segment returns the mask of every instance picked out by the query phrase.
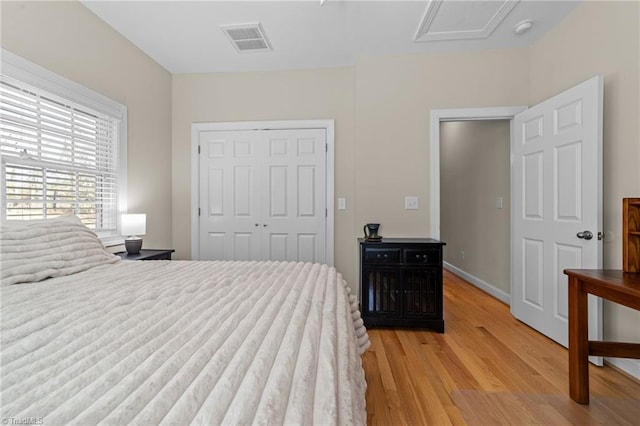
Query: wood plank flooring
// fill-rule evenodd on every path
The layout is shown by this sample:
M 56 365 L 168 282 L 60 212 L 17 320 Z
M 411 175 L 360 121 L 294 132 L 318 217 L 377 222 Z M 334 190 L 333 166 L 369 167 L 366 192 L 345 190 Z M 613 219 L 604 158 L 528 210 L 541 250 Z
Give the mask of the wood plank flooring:
M 640 425 L 640 382 L 607 365 L 601 368 L 590 365 L 590 405 L 582 406 L 570 400 L 568 392 L 568 357 L 567 350 L 512 317 L 507 306 L 445 270 L 445 333 L 395 329 L 372 329 L 368 331 L 372 345 L 362 358 L 367 382 L 367 410 L 369 425 L 443 425 L 452 424 L 489 425 L 512 424 L 571 425 L 603 424 L 614 425 Z

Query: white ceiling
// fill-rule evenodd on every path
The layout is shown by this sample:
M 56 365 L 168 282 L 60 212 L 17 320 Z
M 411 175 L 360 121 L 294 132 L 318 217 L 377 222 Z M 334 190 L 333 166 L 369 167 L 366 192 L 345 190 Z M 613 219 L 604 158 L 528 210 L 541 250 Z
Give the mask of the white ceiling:
M 563 1 L 515 0 L 499 1 L 416 0 L 412 1 L 358 1 L 326 0 L 322 6 L 318 0 L 277 1 L 126 1 L 83 0 L 83 4 L 116 30 L 172 73 L 230 72 L 349 66 L 360 55 L 379 55 L 441 51 L 519 47 L 528 46 L 559 22 L 578 4 L 579 0 Z M 273 48 L 269 51 L 238 53 L 219 26 L 260 22 Z M 513 30 L 515 24 L 526 19 L 534 20 L 533 28 L 525 34 L 516 35 Z

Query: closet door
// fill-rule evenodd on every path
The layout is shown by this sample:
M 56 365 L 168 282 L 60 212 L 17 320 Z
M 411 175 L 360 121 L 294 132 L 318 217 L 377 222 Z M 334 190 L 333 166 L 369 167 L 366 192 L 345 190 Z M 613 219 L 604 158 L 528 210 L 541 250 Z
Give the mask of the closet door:
M 209 131 L 200 133 L 199 195 L 200 215 L 199 228 L 200 260 L 260 260 L 261 256 L 262 215 L 260 201 L 260 186 L 262 162 L 264 154 L 260 131 Z
M 262 171 L 262 201 L 263 221 L 262 252 L 264 260 L 306 261 L 326 263 L 326 137 L 324 129 L 263 130 L 263 142 L 267 150 Z
M 227 131 L 209 131 L 200 133 L 199 189 L 200 219 L 200 260 L 276 260 L 326 262 L 326 135 L 324 129 L 288 129 L 283 130 Z

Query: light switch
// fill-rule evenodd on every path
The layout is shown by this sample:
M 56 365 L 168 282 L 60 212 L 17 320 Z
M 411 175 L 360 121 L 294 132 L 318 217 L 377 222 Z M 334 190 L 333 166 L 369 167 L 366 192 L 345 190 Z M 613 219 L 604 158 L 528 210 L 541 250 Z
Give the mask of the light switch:
M 502 209 L 503 207 L 503 198 L 501 197 L 497 197 L 496 202 L 496 208 L 498 209 Z
M 406 196 L 405 199 L 405 209 L 408 210 L 415 210 L 419 209 L 419 201 L 417 196 Z
M 338 210 L 346 210 L 346 198 L 342 197 L 338 198 Z

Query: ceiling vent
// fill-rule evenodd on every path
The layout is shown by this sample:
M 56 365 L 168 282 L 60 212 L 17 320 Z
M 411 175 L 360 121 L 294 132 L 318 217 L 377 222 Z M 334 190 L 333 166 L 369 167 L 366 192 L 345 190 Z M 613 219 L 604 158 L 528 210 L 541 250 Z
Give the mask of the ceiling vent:
M 247 24 L 225 25 L 220 27 L 227 36 L 235 48 L 239 52 L 247 52 L 268 51 L 273 50 L 260 23 L 249 23 Z

